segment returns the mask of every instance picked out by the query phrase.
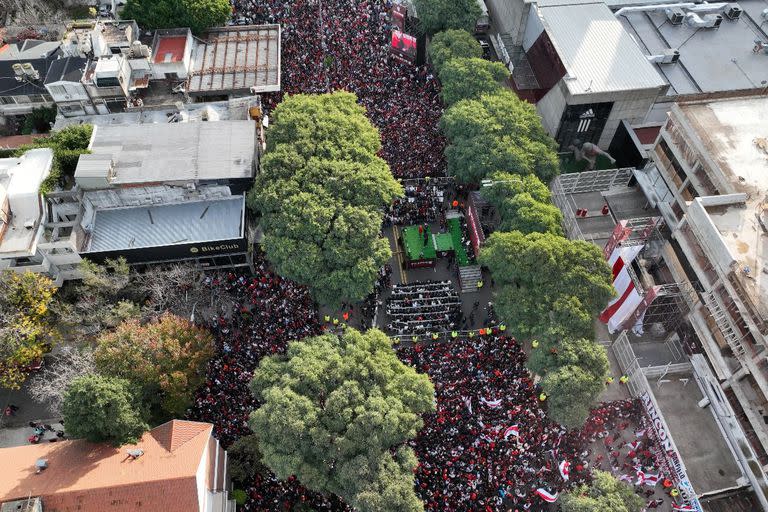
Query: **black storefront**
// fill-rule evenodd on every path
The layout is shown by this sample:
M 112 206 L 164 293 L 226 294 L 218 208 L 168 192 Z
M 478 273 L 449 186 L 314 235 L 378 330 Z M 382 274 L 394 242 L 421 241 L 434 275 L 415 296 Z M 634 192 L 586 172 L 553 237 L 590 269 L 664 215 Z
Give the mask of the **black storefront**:
M 81 253 L 81 256 L 98 263 L 102 263 L 107 259 L 125 258 L 131 266 L 138 266 L 177 262 L 193 262 L 204 268 L 226 268 L 246 266 L 251 266 L 250 245 L 246 237 L 233 239 L 139 248 L 129 248 L 110 251 Z

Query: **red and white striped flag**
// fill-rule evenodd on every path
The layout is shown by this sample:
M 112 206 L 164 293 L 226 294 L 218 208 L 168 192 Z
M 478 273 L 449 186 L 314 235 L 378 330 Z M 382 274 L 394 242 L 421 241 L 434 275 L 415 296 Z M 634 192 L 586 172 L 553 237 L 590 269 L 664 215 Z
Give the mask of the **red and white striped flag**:
M 505 440 L 506 440 L 511 436 L 519 437 L 519 429 L 518 425 L 513 425 L 511 426 L 506 428 L 503 434 L 504 441 Z
M 547 489 L 539 488 L 534 493 L 546 502 L 551 503 L 555 503 L 558 497 L 558 493 L 553 494 L 546 490 Z
M 560 462 L 559 466 L 559 470 L 562 478 L 566 481 L 570 480 L 569 479 L 570 471 L 570 462 L 564 460 L 564 461 Z
M 626 445 L 630 450 L 635 451 L 640 447 L 642 443 L 639 441 L 635 441 L 631 442 L 626 444 Z
M 496 408 L 500 407 L 502 403 L 502 399 L 493 400 L 489 400 L 483 397 L 480 398 L 481 402 L 491 408 Z
M 659 474 L 646 474 L 641 470 L 637 470 L 636 474 L 638 478 L 637 477 L 636 485 L 648 485 L 652 487 L 656 485 L 659 479 Z
M 628 483 L 632 483 L 633 479 L 632 478 L 630 475 L 623 474 L 621 475 L 620 475 L 618 479 L 621 481 Z
M 672 507 L 674 511 L 683 512 L 687 512 L 696 510 L 690 505 L 682 504 L 678 505 L 673 503 Z

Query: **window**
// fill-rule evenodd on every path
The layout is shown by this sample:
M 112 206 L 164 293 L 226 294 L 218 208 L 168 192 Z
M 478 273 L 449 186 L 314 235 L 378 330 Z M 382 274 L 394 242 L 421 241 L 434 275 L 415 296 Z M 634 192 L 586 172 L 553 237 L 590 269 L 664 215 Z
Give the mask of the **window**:
M 119 86 L 120 82 L 118 81 L 117 77 L 108 77 L 104 78 L 96 78 L 96 87 L 112 87 Z
M 16 102 L 16 103 L 21 104 L 23 104 L 30 103 L 30 99 L 28 96 L 24 95 L 18 95 L 20 96 L 15 96 Z
M 29 100 L 33 103 L 41 103 L 45 100 L 44 99 L 42 94 L 32 94 L 34 95 L 29 95 Z
M 687 174 L 681 166 L 665 140 L 661 139 L 659 142 L 658 146 L 662 152 L 665 159 L 670 163 L 664 166 L 671 175 L 673 181 L 677 187 L 680 187 L 687 178 Z
M 15 104 L 15 101 L 13 97 L 7 96 L 2 96 L 4 97 L 0 97 L 0 104 L 7 104 L 5 105 L 11 104 Z

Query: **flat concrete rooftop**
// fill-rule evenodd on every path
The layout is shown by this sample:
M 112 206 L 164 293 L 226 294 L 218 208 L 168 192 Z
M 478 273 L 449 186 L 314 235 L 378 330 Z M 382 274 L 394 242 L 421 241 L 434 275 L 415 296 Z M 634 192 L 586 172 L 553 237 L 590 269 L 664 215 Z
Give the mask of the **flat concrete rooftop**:
M 738 267 L 737 273 L 746 289 L 755 299 L 755 304 L 764 303 L 768 293 L 768 276 L 764 272 L 768 250 L 768 210 L 765 200 L 768 188 L 768 98 L 763 97 L 751 97 L 738 99 L 679 105 L 676 110 L 688 122 L 711 159 L 720 170 L 718 188 L 722 194 L 744 194 L 744 199 L 723 202 L 719 205 L 706 205 L 705 209 L 711 221 Z M 768 73 L 768 59 L 764 64 Z
M 745 90 L 763 87 L 768 79 L 768 53 L 752 53 L 757 39 L 768 42 L 768 35 L 765 31 L 765 21 L 761 16 L 762 11 L 768 7 L 768 0 L 744 0 L 737 2 L 743 11 L 740 19 L 731 21 L 726 16 L 718 29 L 689 27 L 685 22 L 679 25 L 671 24 L 664 12 L 628 12 L 618 18 L 646 55 L 660 54 L 666 49 L 676 49 L 681 53 L 677 64 L 653 64 L 670 85 L 667 95 L 676 95 L 709 92 Z M 712 11 L 713 14 L 723 13 L 720 11 Z
M 664 378 L 665 382 L 660 387 L 656 386 L 656 379 L 649 379 L 649 383 L 653 388 L 655 397 L 686 467 L 687 474 L 697 494 L 704 494 L 735 487 L 742 476 L 740 469 L 721 432 L 710 409 L 701 409 L 698 405 L 703 396 L 692 375 L 675 375 Z M 689 379 L 686 385 L 680 378 Z

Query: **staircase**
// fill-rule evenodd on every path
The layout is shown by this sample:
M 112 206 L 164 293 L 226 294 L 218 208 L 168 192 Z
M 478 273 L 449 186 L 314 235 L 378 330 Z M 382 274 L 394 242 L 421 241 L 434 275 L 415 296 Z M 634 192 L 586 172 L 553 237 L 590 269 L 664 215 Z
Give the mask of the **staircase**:
M 705 303 L 729 347 L 737 358 L 743 362 L 745 358 L 746 350 L 741 341 L 742 336 L 735 331 L 729 314 L 722 307 L 719 301 L 715 295 L 716 291 L 712 290 L 707 292 L 701 293 Z
M 468 266 L 459 266 L 459 277 L 461 288 L 461 293 L 478 293 L 477 282 L 483 278 L 480 265 L 470 265 Z

